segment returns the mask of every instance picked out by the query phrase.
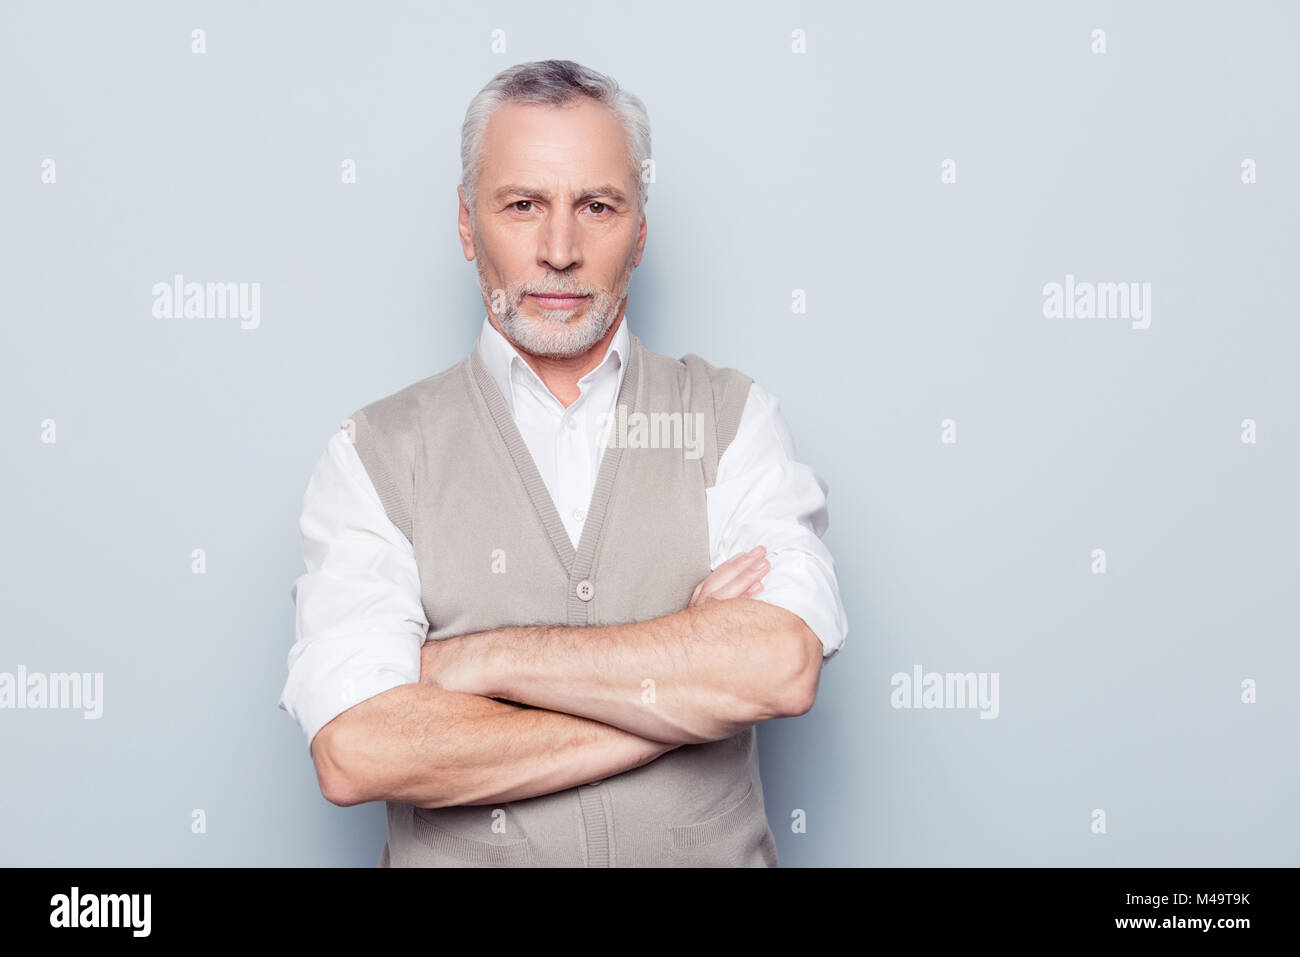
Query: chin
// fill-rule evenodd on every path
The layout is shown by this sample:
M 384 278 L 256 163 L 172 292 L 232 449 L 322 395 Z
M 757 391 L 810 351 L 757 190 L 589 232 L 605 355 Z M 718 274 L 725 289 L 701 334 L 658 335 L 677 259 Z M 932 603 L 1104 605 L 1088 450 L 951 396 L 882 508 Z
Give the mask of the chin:
M 541 323 L 557 323 L 562 324 L 567 323 L 579 315 L 581 307 L 574 307 L 574 308 L 563 310 L 541 310 L 539 314 L 535 314 L 529 317 Z

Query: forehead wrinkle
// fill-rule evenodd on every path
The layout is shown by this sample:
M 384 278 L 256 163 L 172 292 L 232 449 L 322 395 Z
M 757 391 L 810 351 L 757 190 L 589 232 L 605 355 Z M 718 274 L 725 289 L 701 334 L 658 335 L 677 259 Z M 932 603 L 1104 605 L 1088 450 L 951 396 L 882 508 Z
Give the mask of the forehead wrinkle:
M 575 103 L 559 107 L 530 104 L 505 104 L 488 121 L 483 143 L 484 186 L 493 179 L 506 184 L 489 194 L 498 202 L 511 185 L 524 188 L 513 190 L 518 195 L 550 202 L 557 194 L 546 187 L 568 180 L 593 184 L 571 193 L 576 197 L 591 196 L 596 189 L 626 204 L 638 188 L 639 173 L 629 163 L 631 155 L 621 123 L 604 107 Z M 586 118 L 585 128 L 575 136 L 575 119 Z M 580 170 L 576 173 L 566 172 L 566 167 Z

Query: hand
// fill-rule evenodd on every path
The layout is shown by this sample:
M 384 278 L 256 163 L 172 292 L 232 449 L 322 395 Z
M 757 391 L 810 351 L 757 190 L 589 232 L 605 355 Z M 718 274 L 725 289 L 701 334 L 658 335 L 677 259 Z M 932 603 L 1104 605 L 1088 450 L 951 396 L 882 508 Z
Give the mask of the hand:
M 688 608 L 709 601 L 718 601 L 739 597 L 751 597 L 763 589 L 762 579 L 770 568 L 770 564 L 764 557 L 766 548 L 759 546 L 754 549 L 725 562 L 707 576 L 695 589 L 688 604 Z

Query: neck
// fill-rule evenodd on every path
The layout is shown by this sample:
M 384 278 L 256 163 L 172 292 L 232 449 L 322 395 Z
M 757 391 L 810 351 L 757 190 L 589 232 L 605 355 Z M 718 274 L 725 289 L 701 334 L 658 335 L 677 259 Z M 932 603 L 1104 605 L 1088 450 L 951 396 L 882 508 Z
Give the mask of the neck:
M 605 335 L 586 352 L 571 357 L 540 356 L 525 351 L 505 336 L 495 316 L 489 311 L 489 320 L 537 375 L 550 392 L 567 408 L 580 397 L 578 381 L 598 366 L 604 357 L 612 340 L 623 322 L 626 305 L 625 298 L 616 318 Z

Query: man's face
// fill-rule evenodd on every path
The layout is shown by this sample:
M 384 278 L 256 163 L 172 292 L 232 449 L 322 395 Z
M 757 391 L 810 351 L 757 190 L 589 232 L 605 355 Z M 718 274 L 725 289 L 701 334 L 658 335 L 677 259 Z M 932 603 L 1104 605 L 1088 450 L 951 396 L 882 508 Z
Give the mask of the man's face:
M 626 130 L 610 109 L 585 97 L 564 106 L 506 103 L 493 112 L 484 134 L 474 216 L 470 217 L 461 188 L 460 231 L 466 258 L 475 259 L 485 302 L 506 337 L 524 352 L 549 357 L 573 357 L 589 351 L 621 316 L 632 272 L 640 261 L 646 237 L 645 219 L 638 210 L 638 183 L 627 149 Z

